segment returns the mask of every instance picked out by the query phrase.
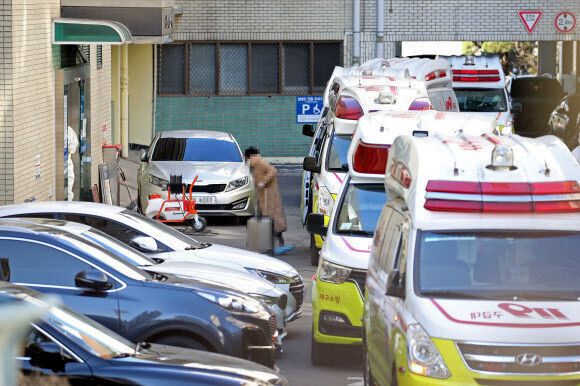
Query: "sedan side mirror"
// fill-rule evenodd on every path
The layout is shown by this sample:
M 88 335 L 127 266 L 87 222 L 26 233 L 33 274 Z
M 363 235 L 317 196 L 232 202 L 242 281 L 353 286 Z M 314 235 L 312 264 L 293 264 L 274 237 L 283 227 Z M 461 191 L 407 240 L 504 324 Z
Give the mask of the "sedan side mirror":
M 303 125 L 302 134 L 306 136 L 313 137 L 315 132 L 314 131 L 314 126 L 311 124 L 305 124 Z
M 33 366 L 45 369 L 49 369 L 56 373 L 65 371 L 65 367 L 66 363 L 75 361 L 74 359 L 67 354 L 56 342 L 43 342 L 41 343 L 31 343 L 25 350 L 25 356 L 30 358 L 30 364 Z
M 317 164 L 316 158 L 312 156 L 309 156 L 304 158 L 303 164 L 303 168 L 305 171 L 309 171 L 315 173 L 320 173 L 321 169 L 320 165 Z
M 103 272 L 96 270 L 90 270 L 88 271 L 82 271 L 77 274 L 75 278 L 75 284 L 77 287 L 99 291 L 105 291 L 111 289 L 114 285 L 108 281 L 107 276 Z
M 147 153 L 148 152 L 144 149 L 141 149 L 140 152 L 140 161 L 143 162 L 148 162 Z
M 405 298 L 405 280 L 404 273 L 400 273 L 399 269 L 394 269 L 388 274 L 387 282 L 386 295 L 401 298 Z
M 142 252 L 149 253 L 158 251 L 158 246 L 156 241 L 154 238 L 146 236 L 137 236 L 132 238 L 130 243 L 133 247 Z
M 513 103 L 511 107 L 512 112 L 522 112 L 523 108 L 521 103 Z
M 328 228 L 325 224 L 325 215 L 318 213 L 312 213 L 307 216 L 306 224 L 306 228 L 309 233 L 325 236 L 327 232 Z

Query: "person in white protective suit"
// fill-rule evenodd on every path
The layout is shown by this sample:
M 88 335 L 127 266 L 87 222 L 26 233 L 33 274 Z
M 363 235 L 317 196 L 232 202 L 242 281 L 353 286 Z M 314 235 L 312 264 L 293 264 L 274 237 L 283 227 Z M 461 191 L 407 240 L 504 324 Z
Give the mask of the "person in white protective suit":
M 74 167 L 72 159 L 72 155 L 78 150 L 79 142 L 75 133 L 73 129 L 69 125 L 67 128 L 67 135 L 68 157 L 67 164 L 68 180 L 68 201 L 73 201 L 74 197 L 73 187 L 74 181 Z

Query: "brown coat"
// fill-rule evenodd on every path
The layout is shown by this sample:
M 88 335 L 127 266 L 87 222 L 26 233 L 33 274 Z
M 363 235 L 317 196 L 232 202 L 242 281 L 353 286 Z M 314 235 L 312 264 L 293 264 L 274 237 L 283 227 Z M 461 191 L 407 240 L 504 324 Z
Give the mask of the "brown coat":
M 287 230 L 286 219 L 280 193 L 277 182 L 277 169 L 259 155 L 252 155 L 249 162 L 257 192 L 258 202 L 262 215 L 267 216 L 273 219 L 274 223 L 275 232 L 283 232 Z M 262 182 L 266 188 L 259 188 Z

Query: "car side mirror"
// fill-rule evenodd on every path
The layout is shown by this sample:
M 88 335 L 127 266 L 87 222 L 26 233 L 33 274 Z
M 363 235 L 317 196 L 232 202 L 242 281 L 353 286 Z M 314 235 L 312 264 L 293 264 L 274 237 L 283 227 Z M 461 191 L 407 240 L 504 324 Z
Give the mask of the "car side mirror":
M 302 130 L 302 134 L 306 136 L 313 137 L 314 135 L 314 126 L 311 124 L 304 124 Z
M 140 152 L 140 161 L 143 162 L 148 162 L 147 153 L 148 152 L 144 149 L 141 149 Z
M 405 298 L 405 278 L 404 273 L 401 273 L 398 269 L 394 269 L 389 272 L 387 280 L 386 296 L 391 296 L 401 298 Z
M 90 270 L 88 271 L 82 271 L 78 273 L 75 277 L 75 284 L 77 287 L 99 291 L 105 291 L 111 289 L 114 285 L 108 281 L 107 276 L 103 272 L 96 270 Z
M 130 242 L 133 247 L 142 252 L 150 253 L 158 251 L 158 246 L 156 241 L 154 238 L 146 236 L 137 236 L 132 238 Z
M 46 369 L 49 369 L 56 373 L 65 371 L 65 367 L 66 363 L 75 361 L 71 356 L 69 356 L 56 342 L 43 342 L 41 343 L 31 343 L 25 350 L 25 356 L 30 358 L 30 364 L 33 366 Z
M 315 173 L 320 173 L 321 169 L 320 165 L 317 164 L 316 158 L 312 156 L 309 156 L 304 158 L 303 165 L 303 170 Z
M 521 103 L 513 103 L 511 107 L 512 112 L 522 112 L 523 108 Z
M 328 228 L 325 224 L 325 215 L 318 213 L 312 213 L 307 216 L 306 224 L 306 228 L 309 233 L 313 234 L 322 235 L 322 236 L 326 235 Z

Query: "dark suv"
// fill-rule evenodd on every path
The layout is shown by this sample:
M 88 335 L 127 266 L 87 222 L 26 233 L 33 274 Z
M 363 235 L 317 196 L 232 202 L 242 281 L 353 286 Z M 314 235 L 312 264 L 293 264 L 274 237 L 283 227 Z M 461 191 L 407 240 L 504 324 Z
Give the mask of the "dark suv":
M 520 135 L 533 138 L 544 135 L 549 134 L 547 127 L 550 114 L 566 94 L 557 79 L 547 76 L 520 76 L 512 78 L 509 82 L 508 91 L 513 105 L 521 104 L 519 111 L 514 111 L 514 132 Z
M 209 282 L 152 273 L 136 268 L 102 247 L 88 243 L 76 235 L 44 225 L 16 220 L 1 220 L 0 225 L 0 257 L 8 261 L 12 283 L 32 288 L 43 293 L 58 295 L 65 305 L 89 317 L 134 342 L 150 342 L 175 346 L 207 350 L 253 360 L 272 367 L 275 360 L 275 349 L 273 342 L 277 336 L 275 315 L 266 305 L 233 289 Z
M 41 384 L 48 380 L 42 376 L 57 376 L 66 379 L 65 383 L 73 385 L 105 385 L 120 384 L 177 386 L 185 384 L 190 385 L 237 385 L 249 383 L 253 384 L 282 386 L 288 384 L 285 379 L 266 367 L 240 359 L 218 354 L 167 346 L 145 343 L 135 344 L 88 318 L 64 306 L 52 306 L 41 319 L 32 323 L 30 331 L 23 341 L 23 355 L 16 358 L 23 374 L 34 377 Z M 45 296 L 28 288 L 0 282 L 0 305 L 10 303 L 28 303 L 32 305 L 45 304 Z

